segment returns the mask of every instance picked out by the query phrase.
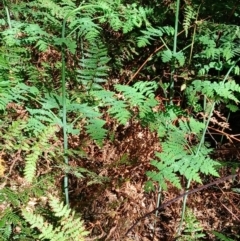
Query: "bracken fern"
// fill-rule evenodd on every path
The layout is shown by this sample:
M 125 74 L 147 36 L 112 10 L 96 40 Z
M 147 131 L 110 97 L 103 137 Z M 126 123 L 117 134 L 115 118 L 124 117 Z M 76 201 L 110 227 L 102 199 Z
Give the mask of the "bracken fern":
M 26 208 L 22 210 L 22 214 L 25 220 L 31 224 L 31 228 L 36 228 L 40 231 L 39 238 L 41 240 L 60 241 L 70 241 L 68 240 L 77 241 L 83 241 L 85 236 L 87 236 L 88 232 L 85 229 L 83 225 L 83 221 L 79 218 L 76 217 L 74 212 L 66 205 L 65 206 L 52 196 L 50 196 L 49 204 L 52 209 L 53 215 L 59 220 L 57 225 L 53 225 L 50 221 L 48 221 L 42 216 L 38 214 L 34 214 Z

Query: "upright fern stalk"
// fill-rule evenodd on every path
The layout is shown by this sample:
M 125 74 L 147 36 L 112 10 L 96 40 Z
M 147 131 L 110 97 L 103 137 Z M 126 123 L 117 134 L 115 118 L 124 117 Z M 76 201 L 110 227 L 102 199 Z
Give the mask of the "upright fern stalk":
M 67 166 L 69 164 L 67 150 L 68 152 L 68 143 L 67 122 L 67 111 L 66 96 L 67 92 L 66 91 L 66 73 L 65 52 L 65 47 L 64 43 L 66 26 L 66 22 L 68 18 L 76 13 L 81 10 L 88 8 L 99 8 L 99 6 L 91 4 L 83 6 L 80 6 L 67 14 L 63 20 L 62 29 L 62 46 L 61 50 L 62 60 L 61 58 L 62 64 L 61 76 L 62 84 L 62 108 L 63 112 L 62 116 L 63 134 L 63 139 L 64 157 L 64 161 Z M 66 172 L 65 171 L 64 184 L 65 201 L 68 206 L 69 203 L 69 198 L 68 177 L 68 173 Z
M 7 17 L 8 24 L 10 29 L 12 28 L 10 15 L 8 7 L 6 4 L 5 0 L 3 0 L 3 2 L 5 9 Z
M 175 27 L 174 38 L 173 55 L 174 58 L 173 59 L 171 72 L 170 93 L 170 104 L 172 104 L 172 102 L 174 91 L 174 79 L 173 75 L 174 77 L 175 67 L 175 58 L 177 50 L 177 43 L 178 27 L 179 10 L 180 2 L 180 0 L 177 0 L 176 12 L 175 21 Z
M 66 82 L 65 73 L 66 69 L 65 58 L 65 47 L 63 42 L 61 51 L 62 57 L 62 69 L 61 73 L 62 81 L 62 102 L 63 114 L 62 118 L 63 130 L 63 138 L 64 144 L 63 142 L 64 152 L 64 161 L 67 166 L 68 164 L 68 158 L 67 154 L 68 146 L 67 124 L 67 115 L 66 96 Z M 64 179 L 64 186 L 65 200 L 67 205 L 69 204 L 69 200 L 68 181 L 68 174 L 66 171 Z M 63 21 L 62 30 L 62 39 L 66 38 L 65 37 L 65 32 L 66 20 L 68 16 L 66 16 Z

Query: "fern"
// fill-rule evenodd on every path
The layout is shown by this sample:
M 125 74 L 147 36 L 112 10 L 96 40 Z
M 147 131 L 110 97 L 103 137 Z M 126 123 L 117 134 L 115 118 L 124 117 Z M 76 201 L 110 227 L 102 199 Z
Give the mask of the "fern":
M 140 120 L 143 120 L 148 114 L 152 113 L 152 108 L 156 106 L 157 102 L 154 97 L 154 92 L 158 85 L 154 82 L 146 82 L 138 81 L 133 87 L 124 85 L 115 85 L 115 89 L 122 94 L 115 94 L 115 92 L 107 91 L 106 90 L 92 91 L 91 93 L 94 99 L 98 101 L 100 106 L 108 106 L 108 112 L 110 115 L 118 120 L 118 122 L 125 125 L 126 123 L 131 117 L 133 113 L 133 109 L 137 107 L 140 110 L 138 111 Z
M 128 109 L 128 106 L 126 102 L 124 101 L 119 100 L 112 103 L 111 107 L 108 109 L 108 113 L 112 116 L 117 119 L 119 123 L 125 125 L 130 118 L 131 117 L 131 113 Z
M 140 28 L 143 24 L 150 25 L 147 19 L 147 16 L 151 14 L 152 10 L 148 8 L 144 8 L 141 6 L 139 6 L 135 3 L 125 5 L 120 2 L 121 1 L 116 2 L 110 1 L 101 1 L 101 0 L 97 2 L 98 6 L 102 8 L 104 12 L 104 16 L 99 20 L 103 23 L 104 22 L 110 23 L 109 24 L 114 31 L 117 31 L 122 30 L 124 34 L 125 34 L 131 31 L 136 27 Z M 96 4 L 96 1 L 90 1 L 95 4 Z
M 0 200 L 2 203 L 6 201 L 10 203 L 14 206 L 16 207 L 20 205 L 19 199 L 19 195 L 15 192 L 12 190 L 8 188 L 5 188 L 0 191 Z
M 20 216 L 14 212 L 11 208 L 7 208 L 0 216 L 0 231 L 1 239 L 2 241 L 6 241 L 10 240 L 11 235 L 13 231 L 12 228 L 14 226 L 20 225 L 18 224 L 22 222 L 22 221 Z
M 55 133 L 57 129 L 56 126 L 48 126 L 44 131 L 39 137 L 37 142 L 36 142 L 31 146 L 29 146 L 29 154 L 27 154 L 26 159 L 25 157 L 26 162 L 24 170 L 24 175 L 26 179 L 28 182 L 32 182 L 34 177 L 36 173 L 37 162 L 41 157 L 43 150 L 47 151 L 50 148 L 49 139 L 52 138 Z
M 4 187 L 0 191 L 0 201 L 2 204 L 2 208 L 0 216 L 0 233 L 1 241 L 16 240 L 14 239 L 21 240 L 36 240 L 35 237 L 34 231 L 29 228 L 29 227 L 23 219 L 19 211 L 20 207 L 24 205 L 29 202 L 30 196 L 35 196 L 38 192 L 38 196 L 43 196 L 43 190 L 42 192 L 43 187 L 40 182 L 31 187 L 23 189 L 23 186 L 18 187 L 11 181 L 11 188 Z
M 143 35 L 137 38 L 137 43 L 138 47 L 144 47 L 151 44 L 151 40 L 159 39 L 161 37 L 165 34 L 169 36 L 172 36 L 174 33 L 174 29 L 171 27 L 165 26 L 167 27 L 160 27 L 156 28 L 150 27 L 145 30 L 143 30 L 141 31 Z
M 200 67 L 199 72 L 200 75 L 204 75 L 209 73 L 210 69 L 214 69 L 220 71 L 224 70 L 225 68 L 229 68 L 229 65 L 233 65 L 235 60 L 240 54 L 238 45 L 238 41 L 239 27 L 232 25 L 232 26 L 221 24 L 223 25 L 212 25 L 212 31 L 218 31 L 222 33 L 222 35 L 217 36 L 207 32 L 205 33 L 207 34 L 197 37 L 198 41 L 202 47 L 202 52 L 195 54 L 195 58 L 200 59 L 198 66 Z M 238 73 L 239 69 L 237 66 L 234 69 L 235 74 Z M 202 30 L 204 31 L 205 25 Z
M 110 60 L 107 56 L 107 51 L 103 44 L 101 42 L 97 43 L 97 40 L 95 43 L 91 43 L 90 47 L 86 51 L 84 55 L 80 60 L 79 67 L 80 65 L 80 69 L 77 70 L 78 75 L 77 79 L 79 83 L 81 83 L 84 90 L 91 90 L 102 89 L 102 88 L 101 84 L 105 83 L 108 75 L 108 68 L 107 64 Z
M 185 223 L 185 227 L 183 233 L 180 238 L 177 238 L 178 241 L 197 241 L 206 236 L 205 235 L 202 231 L 203 231 L 203 229 L 191 210 L 189 209 L 187 209 L 186 214 Z
M 31 87 L 26 85 L 22 83 L 13 82 L 5 81 L 1 81 L 0 84 L 0 98 L 1 96 L 0 104 L 0 108 L 1 110 L 5 110 L 7 105 L 11 102 L 16 102 L 21 103 L 21 101 L 25 101 L 29 99 L 25 96 L 29 94 L 35 95 L 38 94 L 38 89 L 35 87 Z
M 101 144 L 103 140 L 106 136 L 107 131 L 102 127 L 107 123 L 103 120 L 96 118 L 90 120 L 86 127 L 86 131 L 92 138 L 93 139 L 99 144 Z
M 150 163 L 158 169 L 158 172 L 147 172 L 147 176 L 153 180 L 159 182 L 159 185 L 166 189 L 166 180 L 170 181 L 174 185 L 179 188 L 181 188 L 179 175 L 177 176 L 178 171 L 182 175 L 186 177 L 187 180 L 193 180 L 201 183 L 200 173 L 209 174 L 217 176 L 216 168 L 219 164 L 211 159 L 208 155 L 209 151 L 203 146 L 197 154 L 195 150 L 197 148 L 193 144 L 189 143 L 188 137 L 194 136 L 195 141 L 199 143 L 204 126 L 203 124 L 197 121 L 190 117 L 188 121 L 178 120 L 178 126 L 171 124 L 173 120 L 177 117 L 171 110 L 168 111 L 169 115 L 165 116 L 162 114 L 159 115 L 157 123 L 158 123 L 158 136 L 163 140 L 162 145 L 163 152 L 154 154 L 161 161 L 154 160 Z
M 55 2 L 50 0 L 51 1 L 45 0 L 38 0 L 36 1 L 40 4 L 38 5 L 41 6 L 47 10 L 48 11 L 50 11 L 51 15 L 57 18 L 63 19 L 66 15 L 69 12 L 75 9 L 75 4 L 71 1 L 60 1 L 60 4 L 56 4 Z M 69 19 L 71 19 L 70 17 Z
M 64 241 L 73 240 L 79 241 L 83 241 L 85 236 L 89 233 L 84 229 L 83 223 L 80 219 L 75 217 L 75 213 L 66 205 L 64 207 L 63 203 L 59 203 L 57 199 L 51 196 L 50 198 L 49 205 L 51 206 L 54 216 L 59 219 L 59 223 L 56 227 L 48 221 L 44 219 L 42 215 L 36 215 L 30 212 L 25 209 L 22 210 L 22 214 L 25 220 L 30 223 L 32 228 L 37 228 L 41 233 L 39 236 L 40 240 L 44 240 L 47 239 L 51 241 L 55 241 L 57 240 Z
M 69 28 L 74 30 L 75 32 L 77 29 L 78 37 L 79 38 L 80 38 L 90 43 L 95 42 L 96 40 L 100 35 L 100 33 L 102 29 L 98 24 L 94 23 L 93 19 L 91 17 L 87 16 L 85 17 L 83 17 L 75 19 L 70 23 Z
M 187 93 L 189 100 L 193 97 L 191 96 L 197 96 L 197 92 L 207 96 L 208 98 L 213 99 L 221 100 L 226 103 L 230 103 L 230 100 L 236 103 L 240 102 L 239 101 L 235 94 L 240 92 L 240 86 L 234 80 L 226 82 L 219 82 L 221 83 L 206 81 L 196 80 L 192 82 L 192 86 L 189 86 L 189 89 L 187 89 Z M 194 100 L 196 101 L 199 99 L 197 98 Z
M 115 85 L 116 90 L 120 92 L 124 95 L 124 97 L 131 107 L 137 107 L 139 108 L 140 116 L 143 118 L 147 113 L 152 112 L 152 108 L 156 106 L 158 102 L 154 99 L 153 92 L 156 88 L 156 86 L 153 82 L 151 83 L 145 84 L 146 88 L 147 89 L 141 87 L 141 84 L 145 85 L 144 84 L 139 82 L 132 87 L 128 86 L 120 85 Z
M 226 236 L 222 233 L 220 233 L 215 231 L 211 232 L 216 236 L 218 240 L 223 241 L 233 241 L 237 239 L 232 239 Z
M 185 35 L 187 38 L 188 34 L 188 31 L 191 24 L 191 20 L 195 20 L 197 14 L 194 8 L 190 5 L 186 5 L 184 9 L 184 13 L 183 28 L 185 31 Z

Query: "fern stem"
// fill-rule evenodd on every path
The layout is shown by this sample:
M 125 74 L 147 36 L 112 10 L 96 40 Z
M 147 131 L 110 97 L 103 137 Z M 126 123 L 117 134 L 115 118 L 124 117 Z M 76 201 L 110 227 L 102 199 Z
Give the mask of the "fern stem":
M 161 200 L 162 188 L 160 184 L 159 187 L 157 199 L 157 203 L 156 207 L 157 209 L 155 213 L 155 217 L 157 218 L 159 211 L 159 209 L 158 209 L 160 205 Z M 154 221 L 153 233 L 155 233 L 156 219 Z
M 181 218 L 177 234 L 177 236 L 179 236 L 181 232 L 183 223 L 185 216 L 186 207 L 187 197 L 189 195 L 185 195 L 183 199 L 183 202 L 181 214 Z M 188 191 L 191 183 L 191 179 L 189 179 L 187 185 L 186 190 L 186 194 Z
M 172 62 L 171 73 L 170 88 L 169 86 L 170 90 L 170 104 L 172 104 L 172 101 L 174 93 L 174 81 L 175 65 L 175 59 L 177 47 L 177 43 L 178 29 L 179 13 L 180 0 L 177 0 L 177 5 L 175 19 L 175 24 L 174 37 L 173 54 L 174 58 Z
M 175 18 L 175 24 L 174 39 L 173 54 L 176 54 L 177 44 L 178 29 L 179 13 L 180 0 L 177 0 L 177 6 Z
M 63 113 L 62 115 L 63 135 L 63 147 L 64 161 L 67 166 L 68 166 L 69 162 L 68 156 L 67 151 L 68 153 L 68 143 L 67 122 L 67 113 L 66 92 L 66 73 L 65 52 L 65 47 L 63 42 L 61 47 L 61 51 L 62 59 L 61 57 L 62 67 L 61 71 L 62 89 L 62 109 Z M 66 39 L 65 38 L 66 26 L 67 19 L 71 16 L 77 13 L 78 11 L 89 8 L 98 8 L 102 9 L 102 8 L 98 6 L 93 4 L 89 4 L 89 5 L 82 6 L 82 5 L 72 11 L 71 11 L 67 14 L 63 20 L 62 27 L 62 40 Z M 68 174 L 69 173 L 65 172 L 64 181 L 64 185 L 65 201 L 68 206 L 69 204 L 69 197 L 68 178 Z
M 7 5 L 6 4 L 5 0 L 3 0 L 3 2 L 5 9 L 7 17 L 7 21 L 10 29 L 12 28 L 10 14 L 9 13 L 9 9 Z
M 67 154 L 68 146 L 67 124 L 67 117 L 66 98 L 66 78 L 65 71 L 66 67 L 65 58 L 65 48 L 62 43 L 62 48 L 61 52 L 62 56 L 62 70 L 61 74 L 62 80 L 62 100 L 63 114 L 62 118 L 63 126 L 63 138 L 64 144 L 63 142 L 64 154 L 64 161 L 67 166 L 68 164 L 68 158 Z M 64 181 L 64 185 L 65 201 L 68 206 L 69 204 L 69 200 L 68 181 L 68 174 L 69 173 L 65 172 Z M 66 17 L 63 21 L 62 32 L 62 37 L 64 40 L 65 34 Z

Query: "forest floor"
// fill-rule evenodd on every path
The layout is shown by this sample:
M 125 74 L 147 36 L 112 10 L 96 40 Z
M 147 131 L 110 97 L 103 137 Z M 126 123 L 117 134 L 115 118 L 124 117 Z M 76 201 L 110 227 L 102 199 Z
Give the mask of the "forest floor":
M 181 218 L 182 199 L 175 202 L 164 209 L 156 216 L 154 213 L 140 220 L 136 226 L 126 235 L 127 232 L 139 218 L 155 209 L 158 196 L 158 191 L 147 193 L 144 189 L 144 184 L 147 180 L 145 172 L 152 169 L 150 161 L 154 156 L 154 151 L 161 151 L 161 146 L 156 135 L 152 133 L 146 128 L 141 127 L 139 123 L 130 123 L 128 127 L 117 127 L 114 138 L 110 141 L 105 142 L 101 148 L 96 145 L 83 136 L 71 140 L 71 147 L 75 148 L 80 145 L 82 149 L 86 152 L 88 158 L 82 158 L 71 160 L 71 165 L 84 168 L 98 174 L 100 178 L 92 178 L 82 181 L 70 175 L 70 193 L 71 207 L 82 213 L 88 229 L 91 233 L 91 240 L 114 241 L 127 240 L 125 241 L 190 240 L 215 240 L 212 232 L 215 231 L 222 233 L 229 237 L 240 235 L 240 193 L 234 192 L 232 188 L 239 188 L 239 181 L 230 179 L 224 182 L 188 196 L 187 203 L 187 217 L 189 221 L 183 225 L 184 230 L 182 237 L 177 237 L 177 232 Z M 227 143 L 215 150 L 214 155 L 215 159 L 226 162 L 231 155 L 231 160 L 239 160 L 240 154 L 237 147 L 232 143 Z M 176 188 L 169 184 L 167 190 L 161 192 L 161 203 L 165 203 L 185 192 Z M 231 172 L 230 168 L 225 167 L 220 169 L 220 177 L 229 176 Z M 207 177 L 203 179 L 203 184 L 207 184 L 217 179 L 213 177 Z M 199 188 L 199 184 L 193 183 L 189 189 Z M 198 233 L 204 234 L 206 237 L 199 238 L 195 238 Z M 182 185 L 186 186 L 185 180 L 182 178 Z M 108 127 L 114 129 L 113 124 Z

